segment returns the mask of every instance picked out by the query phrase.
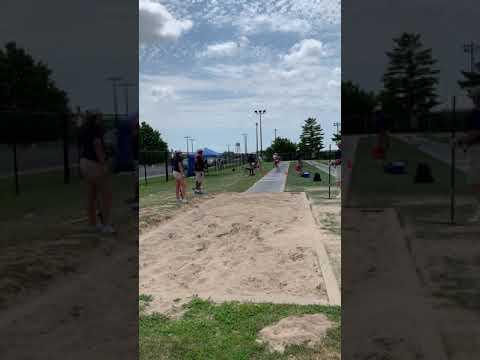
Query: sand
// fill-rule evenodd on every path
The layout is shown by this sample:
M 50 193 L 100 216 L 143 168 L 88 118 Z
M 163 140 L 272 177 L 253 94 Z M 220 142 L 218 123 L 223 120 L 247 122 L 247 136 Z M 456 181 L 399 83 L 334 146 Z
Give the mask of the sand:
M 140 237 L 140 294 L 153 295 L 153 301 L 149 307 L 150 311 L 166 312 L 195 295 L 215 301 L 241 301 L 308 304 L 328 304 L 328 297 L 316 248 L 322 237 L 311 213 L 305 195 L 298 193 L 255 194 L 238 194 L 226 193 L 194 206 Z
M 312 315 L 293 316 L 287 317 L 274 324 L 263 329 L 259 333 L 258 342 L 267 344 L 270 351 L 283 353 L 288 345 L 304 345 L 311 348 L 320 344 L 325 337 L 327 332 L 334 324 L 323 314 L 310 314 Z

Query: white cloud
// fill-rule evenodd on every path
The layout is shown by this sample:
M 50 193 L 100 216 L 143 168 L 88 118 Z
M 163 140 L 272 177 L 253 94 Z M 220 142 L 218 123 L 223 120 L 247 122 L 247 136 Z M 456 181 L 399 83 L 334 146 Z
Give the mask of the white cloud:
M 309 32 L 312 27 L 310 23 L 307 20 L 298 18 L 290 18 L 280 14 L 274 15 L 259 15 L 252 17 L 239 17 L 234 23 L 234 25 L 238 26 L 244 34 L 253 34 L 263 32 L 288 32 L 304 34 Z
M 284 56 L 284 61 L 287 66 L 306 65 L 311 65 L 319 63 L 322 58 L 329 55 L 328 51 L 325 47 L 322 42 L 314 39 L 304 39 L 299 43 L 295 44 L 290 50 L 288 54 Z
M 178 99 L 178 98 L 173 87 L 171 86 L 165 86 L 153 85 L 151 88 L 150 96 L 154 102 L 158 102 L 166 100 L 173 100 Z
M 170 40 L 179 38 L 183 33 L 191 29 L 193 25 L 192 20 L 178 20 L 171 14 L 165 6 L 152 0 L 139 0 L 139 39 L 141 44 L 149 43 L 161 40 L 170 39 Z
M 248 37 L 242 36 L 238 42 L 231 41 L 219 43 L 208 45 L 204 51 L 197 54 L 200 57 L 207 57 L 211 58 L 218 57 L 231 57 L 239 54 L 240 50 L 248 46 L 249 42 Z

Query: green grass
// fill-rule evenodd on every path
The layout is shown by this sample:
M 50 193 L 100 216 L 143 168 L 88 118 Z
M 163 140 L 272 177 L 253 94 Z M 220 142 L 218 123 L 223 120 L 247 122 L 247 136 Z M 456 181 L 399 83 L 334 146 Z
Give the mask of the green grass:
M 372 158 L 373 139 L 364 138 L 359 142 L 352 172 L 351 188 L 352 194 L 356 199 L 364 199 L 371 204 L 376 200 L 380 205 L 402 196 L 444 196 L 448 198 L 450 189 L 450 166 L 420 151 L 413 146 L 392 138 L 391 143 L 391 148 L 388 155 L 387 161 L 407 161 L 407 175 L 393 175 L 384 172 L 381 164 Z M 430 165 L 435 182 L 431 184 L 414 184 L 414 178 L 417 166 L 422 162 Z M 456 189 L 458 194 L 470 192 L 464 173 L 456 170 Z
M 310 165 L 304 162 L 303 167 L 303 171 L 307 171 L 311 174 L 311 178 L 304 178 L 298 175 L 295 171 L 295 162 L 291 162 L 289 168 L 289 169 L 285 191 L 294 192 L 301 192 L 305 191 L 309 188 L 316 187 L 328 187 L 328 173 L 326 173 L 317 168 Z M 321 178 L 321 182 L 314 182 L 313 177 L 316 172 L 320 173 Z M 330 179 L 332 186 L 335 184 L 335 178 L 332 175 Z
M 39 215 L 47 219 L 53 219 L 58 222 L 67 219 L 80 217 L 85 214 L 86 198 L 86 187 L 85 183 L 73 170 L 69 184 L 64 184 L 63 179 L 63 171 L 52 172 L 28 175 L 20 175 L 19 182 L 20 194 L 16 196 L 13 178 L 4 178 L 0 179 L 0 201 L 2 204 L 2 211 L 0 211 L 0 221 L 7 220 L 16 220 L 28 213 Z M 133 191 L 134 181 L 132 177 L 127 175 L 111 176 L 114 206 L 123 206 L 123 202 L 134 195 Z
M 296 305 L 250 304 L 243 304 L 235 302 L 229 302 L 218 304 L 196 298 L 186 305 L 184 315 L 179 319 L 170 319 L 160 314 L 147 315 L 141 312 L 139 323 L 139 337 L 140 359 L 145 360 L 156 359 L 214 360 L 218 359 L 233 360 L 267 360 L 296 359 L 309 359 L 320 358 L 318 354 L 324 354 L 329 357 L 320 357 L 324 359 L 339 359 L 341 335 L 340 325 L 341 313 L 340 307 L 313 305 L 302 306 Z M 284 354 L 269 352 L 264 345 L 256 342 L 258 331 L 288 316 L 322 313 L 338 325 L 329 331 L 322 345 L 313 349 L 308 349 L 303 346 L 293 346 L 288 348 Z
M 249 176 L 244 170 L 243 166 L 232 171 L 231 167 L 218 172 L 211 171 L 205 175 L 204 188 L 207 193 L 232 192 L 244 192 L 263 176 L 262 172 L 257 172 L 256 176 Z M 174 206 L 175 202 L 175 180 L 170 176 L 168 183 L 164 177 L 152 178 L 147 180 L 147 185 L 142 179 L 140 182 L 140 207 L 146 207 L 159 205 L 166 206 L 170 205 Z M 195 179 L 192 177 L 187 179 L 187 196 L 193 196 L 192 188 L 194 187 Z M 264 172 L 271 169 L 271 163 L 263 163 Z

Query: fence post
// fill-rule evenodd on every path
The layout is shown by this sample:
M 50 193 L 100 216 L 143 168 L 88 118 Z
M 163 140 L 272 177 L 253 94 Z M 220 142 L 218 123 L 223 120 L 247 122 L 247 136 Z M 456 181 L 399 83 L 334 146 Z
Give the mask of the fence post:
M 18 197 L 19 194 L 19 186 L 18 171 L 17 152 L 17 143 L 16 139 L 14 139 L 13 144 L 13 156 L 14 174 L 15 192 Z
M 63 145 L 64 167 L 64 184 L 69 184 L 70 182 L 70 175 L 69 154 L 69 119 L 67 115 L 63 115 Z
M 166 181 L 167 183 L 169 179 L 168 176 L 169 176 L 168 172 L 169 156 L 169 152 L 167 151 L 165 151 L 165 171 L 166 177 Z

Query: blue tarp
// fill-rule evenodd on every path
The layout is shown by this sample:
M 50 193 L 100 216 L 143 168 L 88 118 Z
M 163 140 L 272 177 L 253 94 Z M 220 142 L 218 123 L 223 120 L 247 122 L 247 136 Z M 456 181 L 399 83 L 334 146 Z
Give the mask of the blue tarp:
M 216 152 L 213 150 L 206 148 L 204 148 L 203 151 L 203 155 L 205 158 L 210 157 L 217 157 L 221 156 L 221 154 Z

